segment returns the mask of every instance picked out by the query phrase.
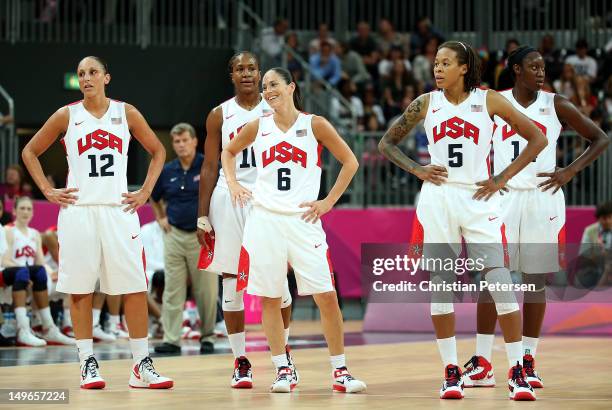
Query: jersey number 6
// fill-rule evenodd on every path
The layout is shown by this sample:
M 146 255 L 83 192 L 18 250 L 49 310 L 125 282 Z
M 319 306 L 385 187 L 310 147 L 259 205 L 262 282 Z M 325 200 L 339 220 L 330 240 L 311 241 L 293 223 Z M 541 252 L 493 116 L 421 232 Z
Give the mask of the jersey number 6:
M 290 177 L 291 173 L 291 169 L 287 168 L 279 168 L 278 171 L 278 190 L 281 191 L 287 191 L 291 189 L 291 181 Z

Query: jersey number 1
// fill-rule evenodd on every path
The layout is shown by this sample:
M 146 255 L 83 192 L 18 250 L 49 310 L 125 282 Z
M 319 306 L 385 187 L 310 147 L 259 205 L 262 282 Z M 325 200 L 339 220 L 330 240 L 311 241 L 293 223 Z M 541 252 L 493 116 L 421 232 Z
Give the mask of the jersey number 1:
M 239 165 L 240 168 L 245 168 L 256 167 L 255 156 L 254 151 L 252 146 L 249 150 L 249 148 L 245 148 L 242 152 L 242 160 L 240 164 Z M 249 151 L 250 152 L 251 159 L 249 164 Z
M 520 154 L 519 149 L 520 148 L 519 141 L 513 140 L 515 141 L 511 141 L 511 143 L 513 147 L 513 157 L 511 161 L 514 161 L 519 155 Z M 532 162 L 536 162 L 537 158 L 537 157 L 533 159 Z
M 88 155 L 88 159 L 90 160 L 91 169 L 89 175 L 91 177 L 99 177 L 114 176 L 114 172 L 107 170 L 114 165 L 114 159 L 113 155 L 109 154 L 105 154 L 100 156 L 100 162 L 106 161 L 106 163 L 100 165 L 100 172 L 98 172 L 97 159 L 96 155 Z

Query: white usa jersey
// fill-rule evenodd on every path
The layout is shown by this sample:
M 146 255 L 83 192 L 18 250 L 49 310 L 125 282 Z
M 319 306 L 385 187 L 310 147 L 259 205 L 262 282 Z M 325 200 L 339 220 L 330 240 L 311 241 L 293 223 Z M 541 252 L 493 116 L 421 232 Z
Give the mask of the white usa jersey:
M 271 114 L 259 118 L 259 129 L 253 146 L 258 165 L 256 184 L 253 193 L 253 204 L 261 206 L 271 211 L 289 214 L 305 212 L 306 208 L 299 207 L 303 202 L 316 201 L 319 193 L 321 176 L 321 154 L 323 146 L 316 139 L 311 126 L 313 115 L 300 113 L 295 122 L 286 132 L 282 132 L 277 126 Z
M 12 261 L 18 266 L 31 266 L 35 264 L 37 244 L 38 231 L 32 228 L 27 227 L 27 234 L 22 233 L 17 227 L 12 227 L 13 238 Z
M 489 158 L 493 128 L 493 122 L 488 113 L 486 101 L 487 91 L 477 88 L 470 93 L 467 99 L 457 105 L 453 105 L 445 98 L 443 90 L 429 92 L 429 105 L 424 124 L 428 140 L 428 150 L 431 157 L 431 164 L 445 167 L 448 172 L 447 182 L 472 185 L 478 182 L 489 178 L 490 163 Z
M 539 90 L 536 100 L 526 108 L 516 101 L 510 89 L 499 93 L 510 101 L 515 108 L 533 121 L 546 137 L 548 144 L 538 155 L 535 161 L 530 163 L 508 182 L 509 187 L 515 189 L 534 189 L 541 182 L 548 178 L 542 177 L 536 177 L 537 173 L 544 172 L 554 172 L 556 164 L 556 147 L 558 138 L 563 126 L 557 117 L 554 102 L 555 94 Z M 502 118 L 495 116 L 495 128 L 493 141 L 495 174 L 502 172 L 522 151 L 527 145 L 527 141 L 513 130 Z
M 259 104 L 250 111 L 245 109 L 239 105 L 234 97 L 221 104 L 223 118 L 222 129 L 222 149 L 225 149 L 230 142 L 240 131 L 246 124 L 272 111 L 266 102 L 262 98 Z M 254 186 L 257 175 L 257 161 L 254 154 L 253 148 L 249 146 L 236 156 L 236 175 L 237 181 L 247 189 L 252 190 Z M 217 185 L 227 188 L 227 184 L 223 169 L 221 167 L 219 174 Z
M 68 106 L 70 117 L 67 132 L 62 141 L 65 148 L 69 167 L 66 188 L 78 188 L 76 205 L 121 205 L 122 194 L 127 192 L 127 174 L 128 148 L 131 137 L 125 111 L 125 103 L 110 99 L 110 104 L 106 113 L 99 119 L 95 117 L 86 110 L 81 101 Z

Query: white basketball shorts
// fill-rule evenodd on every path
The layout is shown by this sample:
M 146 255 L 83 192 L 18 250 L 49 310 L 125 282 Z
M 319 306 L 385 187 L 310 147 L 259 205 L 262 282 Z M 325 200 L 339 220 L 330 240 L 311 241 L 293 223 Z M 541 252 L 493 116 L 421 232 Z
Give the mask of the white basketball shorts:
M 244 274 L 248 275 L 247 293 L 272 298 L 280 298 L 285 292 L 288 263 L 293 267 L 299 295 L 311 295 L 335 290 L 333 274 L 326 237 L 320 221 L 314 224 L 303 221 L 300 214 L 283 214 L 272 212 L 260 206 L 253 206 L 245 227 L 243 246 L 245 250 L 244 257 L 239 264 L 247 272 L 239 272 L 239 280 Z
M 511 190 L 503 195 L 501 199 L 502 212 L 509 247 L 510 269 L 526 273 L 543 273 L 558 272 L 563 261 L 563 251 L 559 252 L 565 246 L 565 201 L 563 191 L 552 194 L 552 190 L 543 192 L 539 189 L 530 189 L 526 190 Z
M 138 215 L 124 212 L 122 206 L 91 205 L 93 206 L 71 206 L 61 209 L 58 219 L 58 238 L 60 247 L 59 258 L 59 276 L 56 291 L 69 294 L 89 294 L 95 290 L 98 279 L 100 280 L 100 289 L 102 293 L 113 295 L 146 292 L 148 286 L 145 271 L 145 257 L 140 235 L 140 227 Z

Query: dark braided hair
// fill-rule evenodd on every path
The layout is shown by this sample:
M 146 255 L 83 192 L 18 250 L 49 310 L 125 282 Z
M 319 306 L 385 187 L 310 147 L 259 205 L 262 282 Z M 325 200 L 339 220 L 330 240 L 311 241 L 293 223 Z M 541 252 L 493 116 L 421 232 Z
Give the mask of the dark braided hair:
M 244 55 L 246 55 L 254 59 L 258 68 L 259 68 L 259 61 L 257 56 L 253 53 L 249 51 L 238 51 L 231 57 L 228 63 L 228 70 L 230 74 L 233 72 L 233 67 L 235 63 L 239 56 Z
M 458 41 L 446 41 L 438 47 L 438 51 L 443 48 L 447 48 L 455 51 L 459 65 L 467 65 L 467 71 L 464 77 L 464 91 L 469 92 L 480 86 L 481 82 L 481 66 L 480 59 L 472 47 L 466 43 Z
M 268 71 L 273 71 L 277 73 L 284 80 L 287 85 L 293 82 L 295 85 L 295 89 L 293 95 L 293 101 L 295 106 L 299 111 L 303 111 L 302 97 L 300 88 L 297 82 L 293 78 L 292 74 L 286 69 L 282 67 L 274 67 Z

